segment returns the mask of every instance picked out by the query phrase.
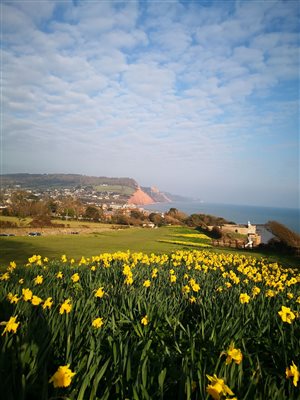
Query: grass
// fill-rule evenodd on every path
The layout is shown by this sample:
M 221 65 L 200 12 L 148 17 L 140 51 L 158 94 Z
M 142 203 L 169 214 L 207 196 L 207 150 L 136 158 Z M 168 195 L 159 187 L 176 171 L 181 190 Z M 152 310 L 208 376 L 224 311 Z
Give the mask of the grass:
M 23 263 L 33 254 L 38 254 L 51 258 L 55 258 L 59 257 L 63 254 L 70 255 L 75 258 L 79 258 L 83 256 L 87 257 L 105 252 L 127 251 L 128 249 L 132 251 L 142 251 L 148 253 L 154 252 L 159 253 L 169 252 L 174 250 L 179 247 L 175 244 L 158 242 L 159 239 L 168 239 L 170 234 L 182 231 L 192 231 L 179 227 L 163 227 L 156 229 L 134 228 L 117 230 L 113 230 L 102 232 L 97 232 L 87 235 L 59 235 L 35 237 L 22 236 L 10 237 L 4 237 L 0 239 L 0 265 L 6 264 L 10 261 L 14 260 L 18 263 Z
M 10 222 L 11 222 L 17 225 L 18 227 L 29 226 L 29 224 L 32 220 L 33 219 L 29 217 L 23 218 L 21 218 L 9 216 L 0 216 L 0 228 L 1 226 L 1 221 Z
M 74 229 L 83 227 L 94 228 L 107 228 L 107 227 L 111 228 L 113 226 L 110 224 L 108 224 L 90 221 L 78 220 L 69 220 L 55 219 L 51 219 L 51 222 L 54 224 L 64 225 L 65 229 L 69 227 Z M 28 217 L 19 219 L 21 218 L 10 216 L 0 216 L 0 228 L 1 226 L 1 221 L 7 222 L 11 222 L 17 225 L 18 228 L 24 228 L 33 230 L 30 226 L 30 222 L 32 222 L 33 218 Z M 10 230 L 6 227 L 6 231 Z
M 20 236 L 0 238 L 0 268 L 4 268 L 9 262 L 14 260 L 18 263 L 23 263 L 34 254 L 39 254 L 44 257 L 54 258 L 58 258 L 63 254 L 77 258 L 82 256 L 89 257 L 106 252 L 128 251 L 149 253 L 169 253 L 178 249 L 189 249 L 187 236 L 185 236 L 183 243 L 175 243 L 180 236 L 195 234 L 195 230 L 190 228 L 184 227 L 167 226 L 156 229 L 134 228 L 123 229 L 117 230 L 113 229 L 89 234 L 71 235 L 53 235 L 37 237 Z M 285 266 L 299 267 L 299 260 L 295 257 L 291 257 L 274 254 L 267 254 L 268 259 L 273 262 L 279 262 Z M 251 255 L 255 257 L 266 257 L 266 255 L 251 249 L 251 252 L 242 250 L 221 248 L 222 249 L 214 248 L 210 250 L 217 253 L 229 253 L 236 252 L 239 254 Z M 111 227 L 111 225 L 98 224 L 94 223 L 86 223 L 91 227 Z M 72 228 L 77 229 L 79 221 L 70 221 L 72 224 Z M 208 242 L 203 239 L 203 244 Z
M 109 192 L 113 192 L 118 193 L 122 195 L 132 195 L 135 191 L 135 189 L 127 186 L 117 185 L 107 185 L 105 186 L 99 185 L 95 186 L 94 185 L 94 189 L 100 192 L 104 192 L 102 193 Z

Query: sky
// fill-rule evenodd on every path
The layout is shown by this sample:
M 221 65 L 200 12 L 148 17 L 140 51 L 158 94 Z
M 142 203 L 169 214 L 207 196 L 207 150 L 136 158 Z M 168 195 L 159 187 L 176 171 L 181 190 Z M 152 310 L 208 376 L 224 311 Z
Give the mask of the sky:
M 300 2 L 290 0 L 162 1 L 16 0 L 1 0 L 0 8 L 1 16 L 1 173 L 75 173 L 84 175 L 134 178 L 141 186 L 155 186 L 164 191 L 193 197 L 207 202 L 299 208 L 299 50 Z

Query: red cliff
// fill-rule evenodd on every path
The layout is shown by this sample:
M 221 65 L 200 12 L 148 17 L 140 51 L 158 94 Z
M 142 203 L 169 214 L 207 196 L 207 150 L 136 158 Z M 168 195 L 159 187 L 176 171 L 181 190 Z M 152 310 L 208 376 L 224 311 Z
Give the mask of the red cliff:
M 151 204 L 155 203 L 155 201 L 139 187 L 138 188 L 129 199 L 127 202 L 128 204 L 143 205 Z

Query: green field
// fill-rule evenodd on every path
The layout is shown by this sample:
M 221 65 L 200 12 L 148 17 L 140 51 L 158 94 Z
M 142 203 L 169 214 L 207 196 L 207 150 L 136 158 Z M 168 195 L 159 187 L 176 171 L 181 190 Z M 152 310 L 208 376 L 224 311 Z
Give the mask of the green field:
M 74 229 L 82 227 L 97 228 L 103 228 L 110 227 L 111 229 L 112 225 L 111 224 L 107 224 L 90 221 L 80 220 L 71 220 L 55 219 L 51 219 L 51 222 L 54 224 L 64 225 L 66 228 L 69 227 Z M 16 224 L 17 227 L 22 228 L 27 228 L 31 230 L 35 230 L 29 226 L 33 219 L 32 217 L 21 218 L 9 216 L 0 216 L 0 228 L 1 226 L 1 221 L 8 222 L 12 222 L 10 223 Z M 9 231 L 9 227 L 5 230 Z
M 44 257 L 55 258 L 59 257 L 63 254 L 76 258 L 83 256 L 88 257 L 105 252 L 113 252 L 130 250 L 133 251 L 142 251 L 148 253 L 154 252 L 159 253 L 169 252 L 174 250 L 179 247 L 176 244 L 159 242 L 159 240 L 168 240 L 174 234 L 181 232 L 187 233 L 195 231 L 180 227 L 163 227 L 158 229 L 132 228 L 107 231 L 85 235 L 62 235 L 31 237 L 26 236 L 6 237 L 0 238 L 0 265 L 3 265 L 13 260 L 19 263 L 24 263 L 32 254 L 38 254 Z M 186 246 L 179 246 L 181 248 Z
M 131 187 L 127 186 L 117 185 L 107 185 L 105 186 L 99 185 L 95 186 L 93 188 L 99 192 L 103 192 L 103 193 L 107 192 L 111 192 L 118 193 L 124 195 L 131 195 L 134 193 L 135 189 Z
M 34 254 L 38 254 L 51 259 L 58 258 L 63 254 L 78 259 L 82 256 L 89 257 L 106 252 L 128 251 L 149 253 L 169 253 L 178 249 L 197 249 L 197 243 L 199 243 L 199 250 L 203 249 L 203 245 L 209 244 L 207 239 L 199 235 L 199 239 L 195 238 L 196 230 L 191 228 L 171 226 L 163 227 L 156 229 L 152 229 L 133 227 L 125 229 L 116 229 L 106 230 L 112 225 L 104 225 L 93 223 L 83 224 L 97 228 L 102 227 L 106 229 L 102 232 L 95 232 L 90 234 L 70 235 L 54 235 L 35 237 L 24 236 L 6 237 L 0 237 L 0 268 L 4 268 L 10 261 L 15 261 L 18 263 L 23 263 Z M 272 261 L 277 261 L 286 266 L 299 266 L 299 259 L 291 257 L 285 257 L 274 254 L 267 256 Z M 250 251 L 221 248 L 210 248 L 214 252 L 237 252 L 240 254 L 252 255 L 258 257 L 266 256 L 254 250 Z M 78 227 L 79 222 L 72 221 L 70 224 L 72 228 Z

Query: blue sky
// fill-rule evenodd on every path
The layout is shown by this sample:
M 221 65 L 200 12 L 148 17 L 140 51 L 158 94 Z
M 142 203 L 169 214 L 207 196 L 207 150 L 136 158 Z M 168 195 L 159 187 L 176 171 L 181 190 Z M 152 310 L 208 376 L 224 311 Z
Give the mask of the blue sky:
M 299 207 L 299 2 L 286 0 L 245 1 L 68 1 L 5 1 L 1 1 L 1 74 L 2 78 L 1 107 L 1 173 L 27 172 L 32 173 L 77 173 L 96 176 L 130 176 L 144 186 L 157 186 L 162 190 L 196 197 L 208 202 Z

